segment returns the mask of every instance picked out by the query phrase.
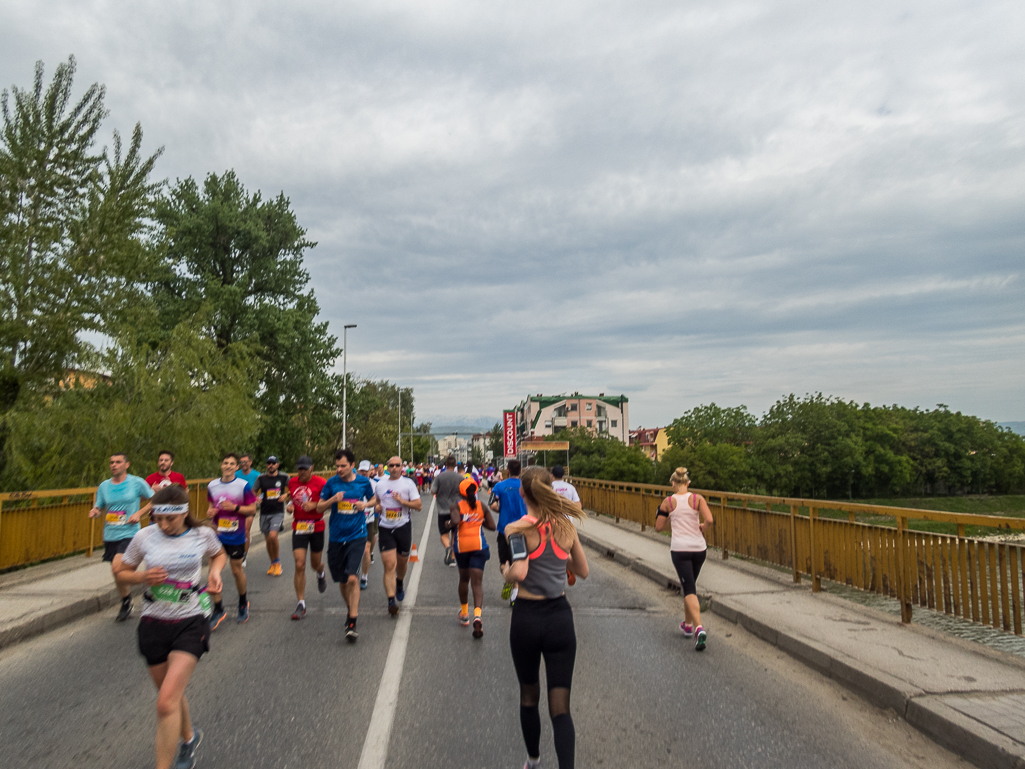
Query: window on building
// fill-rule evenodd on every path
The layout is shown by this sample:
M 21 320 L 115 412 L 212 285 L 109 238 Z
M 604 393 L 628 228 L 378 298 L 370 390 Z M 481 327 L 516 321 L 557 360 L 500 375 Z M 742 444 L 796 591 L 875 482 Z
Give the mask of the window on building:
M 552 424 L 553 424 L 551 420 L 549 420 L 544 423 L 545 428 L 552 428 Z
M 606 416 L 606 407 L 599 405 L 596 410 L 596 415 L 600 418 Z
M 571 412 L 575 412 L 578 410 L 577 407 L 578 404 L 574 403 L 570 403 L 570 410 Z
M 570 425 L 572 427 L 577 427 L 578 425 L 578 421 L 576 420 L 571 420 Z
M 618 425 L 618 420 L 611 420 L 611 422 L 610 423 L 612 428 L 616 428 Z
M 600 432 L 605 432 L 606 430 L 606 422 L 603 420 L 598 420 L 597 425 L 599 433 Z
M 586 420 L 586 425 L 589 429 L 590 428 L 593 426 L 593 420 L 589 420 Z
M 587 403 L 585 407 L 588 412 L 592 411 L 593 405 L 592 403 Z

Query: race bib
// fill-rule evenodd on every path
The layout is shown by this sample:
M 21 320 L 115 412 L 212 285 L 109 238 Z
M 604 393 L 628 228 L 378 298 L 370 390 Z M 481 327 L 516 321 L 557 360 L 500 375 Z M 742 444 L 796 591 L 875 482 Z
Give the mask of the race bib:
M 181 586 L 187 583 L 166 582 L 158 585 L 151 586 L 150 591 L 151 595 L 158 600 L 176 603 L 188 602 L 192 594 L 191 585 Z
M 312 521 L 297 521 L 295 524 L 295 534 L 311 534 L 315 533 L 315 528 L 316 522 Z
M 108 525 L 123 525 L 127 524 L 127 514 L 123 512 L 107 512 L 105 520 Z
M 228 533 L 237 532 L 239 528 L 239 523 L 238 519 L 230 519 L 220 518 L 218 521 L 218 533 Z
M 278 499 L 280 494 L 280 490 L 275 488 L 276 489 L 270 489 L 266 491 L 266 500 L 274 500 Z
M 342 500 L 337 503 L 337 511 L 342 512 L 350 513 L 354 512 L 354 502 L 351 500 Z
M 401 508 L 385 508 L 385 512 L 387 520 L 392 520 L 400 518 L 402 516 L 402 512 Z

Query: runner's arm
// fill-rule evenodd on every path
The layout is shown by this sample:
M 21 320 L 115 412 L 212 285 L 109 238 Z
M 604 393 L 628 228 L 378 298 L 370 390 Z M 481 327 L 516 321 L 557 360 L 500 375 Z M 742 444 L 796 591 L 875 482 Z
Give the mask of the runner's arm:
M 695 495 L 698 501 L 698 511 L 703 520 L 703 521 L 700 525 L 700 530 L 703 532 L 714 525 L 714 520 L 706 501 L 701 495 Z
M 129 564 L 120 558 L 114 569 L 115 579 L 117 583 L 126 585 L 141 584 L 157 585 L 167 580 L 167 572 L 163 568 L 153 567 L 138 572 L 138 565 Z
M 456 529 L 459 525 L 461 516 L 458 504 L 454 504 L 450 507 L 449 530 Z
M 582 579 L 586 579 L 589 573 L 589 569 L 584 551 L 578 536 L 574 533 L 574 541 L 569 553 L 569 565 L 570 569 L 575 576 Z
M 484 528 L 493 531 L 497 530 L 497 525 L 492 514 L 492 511 L 486 506 L 482 506 L 484 513 Z
M 669 515 L 675 507 L 675 499 L 671 496 L 667 496 L 660 505 L 657 514 L 655 524 L 655 530 L 659 532 L 663 531 L 669 523 Z
M 422 500 L 417 496 L 409 500 L 402 499 L 401 497 L 393 497 L 404 507 L 406 507 L 416 511 L 422 510 Z

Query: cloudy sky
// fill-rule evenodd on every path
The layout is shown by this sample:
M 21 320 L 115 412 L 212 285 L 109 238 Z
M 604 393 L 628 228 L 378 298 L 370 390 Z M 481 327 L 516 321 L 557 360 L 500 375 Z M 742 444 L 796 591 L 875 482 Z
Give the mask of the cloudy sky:
M 135 2 L 11 2 L 0 5 L 0 82 L 28 87 L 38 58 L 51 70 L 71 53 L 78 57 L 78 92 L 96 80 L 107 86 L 108 131 L 142 123 L 148 148 L 166 147 L 156 173 L 170 179 L 234 168 L 249 188 L 286 193 L 315 241 L 307 260 L 323 312 L 337 334 L 351 322 L 349 370 L 415 387 L 419 415 L 441 421 L 499 413 L 532 392 L 624 393 L 631 401 L 631 426 L 661 424 L 700 403 L 746 404 L 758 415 L 785 393 L 821 392 L 861 401 L 931 407 L 938 402 L 997 421 L 1025 419 L 1025 7 L 1021 2 L 643 2 Z

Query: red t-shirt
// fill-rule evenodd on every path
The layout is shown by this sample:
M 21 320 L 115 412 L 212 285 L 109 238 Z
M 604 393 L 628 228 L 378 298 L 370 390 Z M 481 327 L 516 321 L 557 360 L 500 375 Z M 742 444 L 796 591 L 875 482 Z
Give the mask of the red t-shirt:
M 158 472 L 153 473 L 146 478 L 146 482 L 154 491 L 167 486 L 175 484 L 187 489 L 187 483 L 185 477 L 179 473 L 171 471 L 166 478 Z
M 313 532 L 323 532 L 325 528 L 325 523 L 322 512 L 304 510 L 302 506 L 304 502 L 316 502 L 320 500 L 321 491 L 326 482 L 322 477 L 313 475 L 307 483 L 301 483 L 296 475 L 289 478 L 289 492 L 293 505 L 293 531 L 297 533 L 313 533 L 309 531 L 303 531 L 312 521 L 313 527 Z

